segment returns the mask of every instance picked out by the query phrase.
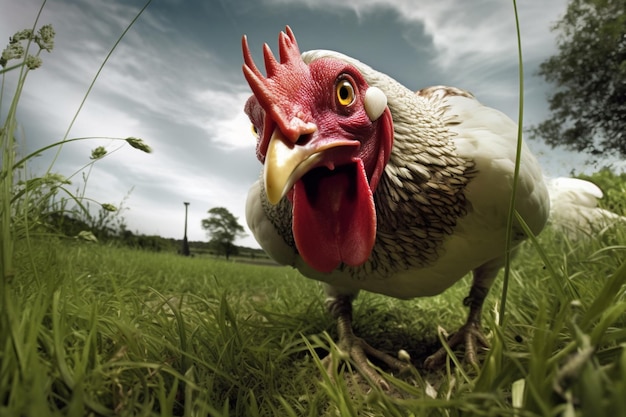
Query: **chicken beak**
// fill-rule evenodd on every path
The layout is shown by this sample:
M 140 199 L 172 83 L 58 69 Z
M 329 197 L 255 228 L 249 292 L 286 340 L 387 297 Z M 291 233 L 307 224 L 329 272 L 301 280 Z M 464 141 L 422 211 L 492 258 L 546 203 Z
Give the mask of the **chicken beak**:
M 268 199 L 271 204 L 277 204 L 282 198 L 307 171 L 321 159 L 321 149 L 294 144 L 286 138 L 279 129 L 275 129 L 270 139 L 266 154 L 264 166 L 264 178 L 265 188 Z

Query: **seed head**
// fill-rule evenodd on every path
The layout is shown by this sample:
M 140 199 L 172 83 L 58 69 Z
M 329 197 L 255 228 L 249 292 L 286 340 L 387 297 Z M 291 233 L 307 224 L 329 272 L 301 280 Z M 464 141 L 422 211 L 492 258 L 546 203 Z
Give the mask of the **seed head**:
M 53 173 L 48 173 L 44 175 L 41 179 L 42 182 L 48 185 L 56 185 L 71 184 L 71 181 L 64 176 L 60 174 L 51 172 Z
M 15 33 L 13 37 L 10 37 L 9 43 L 17 43 L 23 40 L 30 40 L 32 37 L 32 33 L 33 35 L 32 29 L 25 29 L 23 30 Z
M 102 146 L 98 146 L 98 147 L 92 150 L 91 154 L 90 159 L 95 160 L 101 159 L 103 157 L 107 154 L 107 150 Z
M 40 57 L 31 55 L 29 54 L 26 58 L 24 62 L 28 69 L 33 70 L 40 67 L 42 64 L 42 60 Z
M 113 212 L 117 211 L 117 208 L 113 205 L 108 203 L 104 203 L 100 206 L 105 210 L 109 212 Z
M 48 24 L 41 27 L 36 35 L 34 40 L 41 49 L 46 51 L 51 52 L 54 46 L 54 42 L 55 32 L 52 25 Z
M 98 240 L 96 236 L 90 231 L 85 230 L 80 232 L 75 237 L 76 239 L 83 240 L 90 242 L 98 242 Z
M 24 55 L 24 47 L 19 43 L 9 43 L 9 45 L 4 49 L 0 58 L 0 66 L 5 67 L 7 62 L 14 59 L 21 59 Z
M 132 147 L 136 149 L 138 149 L 146 153 L 151 153 L 152 149 L 141 139 L 132 137 L 128 137 L 130 138 L 126 138 L 126 142 Z

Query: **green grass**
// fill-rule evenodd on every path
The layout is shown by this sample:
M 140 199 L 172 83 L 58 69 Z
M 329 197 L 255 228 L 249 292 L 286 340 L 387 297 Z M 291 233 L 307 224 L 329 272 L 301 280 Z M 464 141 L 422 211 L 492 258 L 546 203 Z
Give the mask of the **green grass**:
M 497 325 L 498 285 L 486 303 L 485 326 L 491 333 L 492 348 L 479 373 L 452 365 L 440 372 L 424 371 L 419 364 L 437 345 L 437 325 L 453 330 L 463 322 L 466 312 L 461 302 L 470 284 L 466 279 L 441 296 L 405 301 L 363 292 L 355 304 L 355 331 L 374 345 L 392 353 L 403 347 L 409 352 L 417 369 L 404 376 L 385 374 L 394 388 L 390 394 L 368 385 L 346 365 L 340 365 L 333 381 L 323 371 L 317 360 L 333 348 L 334 323 L 324 310 L 321 286 L 289 268 L 241 264 L 204 258 L 189 258 L 85 243 L 49 240 L 32 240 L 29 247 L 22 242 L 16 246 L 16 276 L 9 288 L 2 311 L 0 415 L 204 415 L 221 416 L 260 415 L 513 415 L 511 392 L 514 381 L 524 380 L 523 408 L 517 415 L 558 415 L 570 408 L 587 416 L 588 407 L 608 413 L 623 410 L 626 385 L 625 271 L 619 262 L 626 257 L 626 230 L 618 230 L 601 241 L 571 245 L 549 231 L 540 239 L 557 277 L 556 281 L 529 243 L 513 264 L 505 326 Z

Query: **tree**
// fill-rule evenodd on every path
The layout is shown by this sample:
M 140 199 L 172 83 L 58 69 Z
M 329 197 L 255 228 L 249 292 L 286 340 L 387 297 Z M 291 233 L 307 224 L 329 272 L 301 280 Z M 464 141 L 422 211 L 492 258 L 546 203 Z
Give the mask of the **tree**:
M 206 230 L 207 234 L 211 237 L 210 241 L 220 252 L 224 254 L 227 259 L 236 252 L 236 247 L 233 243 L 236 238 L 246 236 L 243 226 L 238 223 L 238 219 L 224 207 L 216 207 L 208 210 L 209 217 L 201 220 L 202 228 Z
M 552 113 L 550 118 L 530 129 L 531 136 L 543 138 L 548 145 L 566 147 L 572 150 L 583 151 L 593 155 L 617 151 L 622 158 L 626 156 L 626 0 L 571 0 L 564 16 L 552 29 L 560 32 L 557 40 L 558 54 L 541 63 L 539 72 L 547 81 L 556 85 L 556 91 L 547 99 Z

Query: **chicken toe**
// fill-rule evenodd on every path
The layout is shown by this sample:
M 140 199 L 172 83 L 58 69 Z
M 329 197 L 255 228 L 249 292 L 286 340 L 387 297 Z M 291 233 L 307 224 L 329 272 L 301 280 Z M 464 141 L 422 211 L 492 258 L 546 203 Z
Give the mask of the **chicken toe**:
M 352 328 L 352 312 L 351 297 L 347 296 L 338 296 L 329 303 L 329 309 L 336 318 L 339 337 L 338 348 L 347 355 L 359 372 L 366 378 L 383 389 L 388 391 L 390 388 L 388 383 L 370 362 L 368 358 L 373 358 L 385 364 L 390 368 L 396 371 L 400 372 L 405 370 L 412 365 L 407 362 L 403 361 L 392 356 L 373 347 L 363 339 L 355 335 Z M 332 369 L 334 363 L 330 355 L 322 360 L 330 376 L 333 374 Z
M 471 289 L 469 296 L 464 299 L 464 305 L 469 306 L 469 311 L 466 323 L 448 339 L 448 345 L 452 350 L 461 345 L 465 345 L 465 358 L 468 363 L 475 367 L 479 366 L 478 353 L 478 348 L 486 349 L 490 346 L 483 333 L 481 323 L 482 307 L 490 286 L 484 286 L 485 276 L 491 284 L 493 274 L 482 274 L 480 269 L 475 271 L 474 280 L 474 284 Z M 430 369 L 435 369 L 443 365 L 447 356 L 447 350 L 443 347 L 437 351 L 426 359 L 423 366 Z
M 482 331 L 480 323 L 472 322 L 468 322 L 450 337 L 447 343 L 452 350 L 461 345 L 465 345 L 465 360 L 473 366 L 479 366 L 478 353 L 478 349 L 487 349 L 489 346 L 488 342 Z M 447 351 L 443 346 L 424 361 L 424 367 L 430 369 L 436 369 L 443 365 L 447 356 Z

